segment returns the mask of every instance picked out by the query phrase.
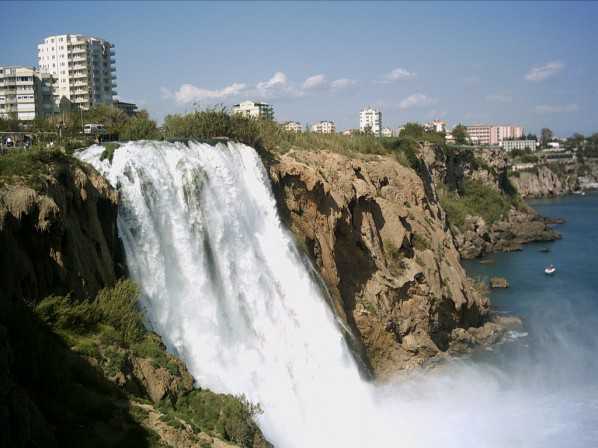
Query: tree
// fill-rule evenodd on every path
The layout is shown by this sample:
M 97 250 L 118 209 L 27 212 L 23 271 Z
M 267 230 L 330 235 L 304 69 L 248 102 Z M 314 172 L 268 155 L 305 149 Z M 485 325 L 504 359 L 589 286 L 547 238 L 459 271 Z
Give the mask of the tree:
M 422 139 L 425 132 L 423 126 L 417 123 L 410 122 L 405 124 L 403 128 L 400 132 L 400 137 L 410 137 L 414 139 Z
M 547 143 L 551 141 L 553 137 L 553 133 L 550 129 L 546 128 L 542 128 L 541 133 L 540 142 L 542 146 L 546 147 Z
M 526 137 L 527 140 L 533 140 L 537 141 L 537 136 L 534 134 L 528 133 Z
M 140 111 L 135 116 L 128 119 L 121 129 L 120 135 L 120 139 L 129 140 L 154 139 L 159 138 L 159 132 L 155 122 L 149 118 L 149 116 L 146 111 Z
M 452 131 L 452 135 L 454 139 L 457 144 L 466 144 L 468 139 L 468 135 L 466 127 L 462 124 L 460 123 L 454 127 Z

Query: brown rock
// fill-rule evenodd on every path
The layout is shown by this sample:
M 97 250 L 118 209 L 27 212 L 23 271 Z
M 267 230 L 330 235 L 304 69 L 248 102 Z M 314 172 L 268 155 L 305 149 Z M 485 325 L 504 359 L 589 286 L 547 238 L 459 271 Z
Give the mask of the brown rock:
M 490 287 L 493 288 L 508 288 L 509 286 L 508 280 L 502 277 L 492 277 L 489 282 Z
M 419 366 L 427 359 L 448 349 L 453 329 L 482 325 L 488 309 L 488 301 L 476 291 L 468 281 L 446 221 L 444 212 L 438 203 L 434 184 L 425 176 L 421 177 L 389 156 L 367 156 L 362 159 L 353 159 L 344 155 L 322 151 L 300 151 L 288 153 L 271 162 L 269 169 L 281 216 L 298 238 L 302 241 L 330 291 L 332 308 L 356 336 L 353 348 L 378 377 L 388 376 L 397 370 Z

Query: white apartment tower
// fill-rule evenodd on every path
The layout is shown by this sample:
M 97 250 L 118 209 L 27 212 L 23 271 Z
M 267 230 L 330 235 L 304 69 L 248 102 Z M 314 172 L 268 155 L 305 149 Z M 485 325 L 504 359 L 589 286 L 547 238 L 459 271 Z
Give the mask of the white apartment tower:
M 57 79 L 56 90 L 59 102 L 64 98 L 83 109 L 87 109 L 96 104 L 112 104 L 115 94 L 116 82 L 114 52 L 114 45 L 104 39 L 76 34 L 66 34 L 46 37 L 38 46 L 38 64 L 41 71 L 51 73 Z
M 15 118 L 19 120 L 30 120 L 51 114 L 54 110 L 55 99 L 53 92 L 54 79 L 51 75 L 40 72 L 31 67 L 13 66 L 0 66 L 0 118 Z
M 261 118 L 271 120 L 273 119 L 274 115 L 273 109 L 271 105 L 267 103 L 250 101 L 245 101 L 240 103 L 233 106 L 232 110 L 234 114 L 239 114 L 247 117 L 256 118 Z
M 360 113 L 360 131 L 362 132 L 371 131 L 374 135 L 379 136 L 381 135 L 382 127 L 382 115 L 381 111 L 374 110 L 373 108 L 363 109 Z

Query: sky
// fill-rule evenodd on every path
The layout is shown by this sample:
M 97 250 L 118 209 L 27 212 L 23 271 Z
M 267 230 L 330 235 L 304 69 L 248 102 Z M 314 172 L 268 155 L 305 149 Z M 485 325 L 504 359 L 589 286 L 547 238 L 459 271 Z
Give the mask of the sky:
M 37 65 L 36 45 L 49 35 L 75 33 L 98 36 L 115 44 L 118 98 L 136 103 L 160 122 L 166 114 L 178 113 L 220 104 L 227 107 L 249 98 L 273 104 L 276 121 L 296 120 L 304 124 L 333 119 L 339 129 L 359 127 L 359 110 L 370 105 L 383 111 L 383 126 L 395 128 L 409 121 L 447 120 L 448 125 L 482 123 L 517 124 L 534 133 L 547 126 L 560 136 L 598 132 L 598 2 L 487 2 L 341 2 L 0 2 L 0 65 Z

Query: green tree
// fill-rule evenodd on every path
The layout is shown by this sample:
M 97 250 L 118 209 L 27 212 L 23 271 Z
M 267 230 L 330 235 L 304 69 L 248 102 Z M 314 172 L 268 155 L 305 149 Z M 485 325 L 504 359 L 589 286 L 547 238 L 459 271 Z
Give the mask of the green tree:
M 540 142 L 542 146 L 546 147 L 547 143 L 551 141 L 553 137 L 553 132 L 548 128 L 542 128 L 541 133 Z
M 419 123 L 410 122 L 405 124 L 403 128 L 400 132 L 400 137 L 409 137 L 415 139 L 423 139 L 425 132 L 424 128 Z
M 468 139 L 467 129 L 466 128 L 463 124 L 460 123 L 454 127 L 452 131 L 453 138 L 454 138 L 456 143 L 459 144 L 466 144 Z
M 145 111 L 140 111 L 135 116 L 128 119 L 124 124 L 121 129 L 119 136 L 121 139 L 128 140 L 155 139 L 159 138 L 160 136 L 156 123 L 150 119 L 148 113 Z

